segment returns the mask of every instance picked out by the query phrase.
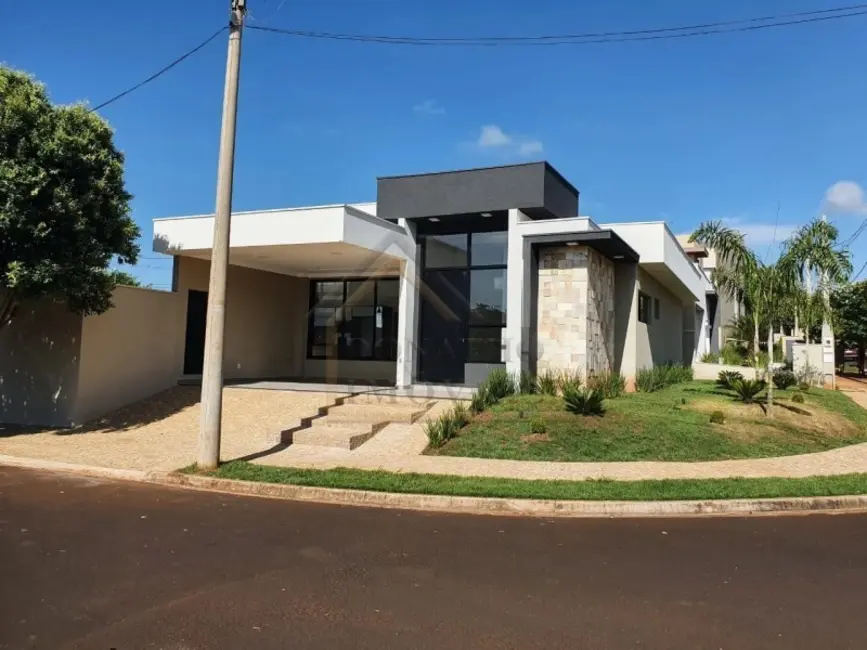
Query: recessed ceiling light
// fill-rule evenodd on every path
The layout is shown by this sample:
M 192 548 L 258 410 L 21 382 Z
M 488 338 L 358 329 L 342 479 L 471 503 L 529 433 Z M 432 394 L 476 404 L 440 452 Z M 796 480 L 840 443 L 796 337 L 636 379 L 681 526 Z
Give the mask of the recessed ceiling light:
M 624 259 L 624 256 L 622 255 L 613 255 L 613 259 L 617 260 Z
M 481 215 L 483 217 L 488 218 L 492 216 L 493 215 L 489 212 L 482 212 Z
M 578 242 L 572 241 L 570 242 L 566 242 L 566 245 L 569 246 L 577 246 L 579 245 Z
M 430 217 L 429 220 L 431 222 L 435 222 L 435 223 L 440 221 L 441 220 L 437 217 Z

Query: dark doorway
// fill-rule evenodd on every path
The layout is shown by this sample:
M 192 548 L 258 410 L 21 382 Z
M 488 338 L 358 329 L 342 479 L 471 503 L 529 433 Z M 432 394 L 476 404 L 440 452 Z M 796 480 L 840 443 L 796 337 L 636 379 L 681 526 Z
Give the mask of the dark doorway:
M 419 376 L 424 382 L 463 383 L 465 378 L 464 367 L 467 357 L 467 338 L 469 275 L 467 270 L 425 270 L 423 277 L 424 285 L 421 308 L 421 339 Z
M 189 375 L 202 375 L 205 345 L 206 321 L 208 293 L 204 291 L 188 290 L 188 298 L 185 343 L 184 368 L 183 373 Z

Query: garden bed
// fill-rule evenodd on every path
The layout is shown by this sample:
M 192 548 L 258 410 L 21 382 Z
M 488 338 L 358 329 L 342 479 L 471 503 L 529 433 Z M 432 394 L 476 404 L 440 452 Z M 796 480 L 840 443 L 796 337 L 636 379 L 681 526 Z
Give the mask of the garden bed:
M 796 403 L 791 400 L 795 390 L 775 390 L 774 418 L 766 418 L 762 404 L 745 404 L 735 401 L 732 393 L 721 389 L 712 382 L 693 381 L 675 385 L 656 392 L 627 394 L 605 401 L 605 413 L 601 416 L 580 416 L 567 412 L 560 397 L 531 394 L 509 396 L 470 418 L 468 424 L 440 448 L 428 450 L 429 454 L 523 460 L 571 461 L 702 461 L 783 456 L 818 452 L 867 441 L 867 412 L 842 393 L 814 388 L 804 393 L 804 403 Z M 710 423 L 710 414 L 722 410 L 724 423 Z

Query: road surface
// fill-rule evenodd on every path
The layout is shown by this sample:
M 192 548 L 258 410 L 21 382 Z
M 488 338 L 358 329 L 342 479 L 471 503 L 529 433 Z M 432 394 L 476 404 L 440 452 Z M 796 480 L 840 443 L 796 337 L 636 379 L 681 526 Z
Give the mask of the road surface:
M 221 650 L 320 649 L 490 649 L 523 648 L 712 650 L 864 648 L 867 638 L 867 516 L 820 516 L 781 518 L 646 520 L 550 520 L 462 516 L 291 503 L 0 468 L 0 648 Z

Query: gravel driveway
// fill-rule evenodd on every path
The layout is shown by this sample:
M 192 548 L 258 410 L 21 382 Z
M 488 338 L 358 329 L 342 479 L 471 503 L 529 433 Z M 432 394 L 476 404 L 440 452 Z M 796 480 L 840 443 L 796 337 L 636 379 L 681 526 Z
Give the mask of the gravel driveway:
M 0 426 L 0 454 L 44 459 L 70 463 L 126 469 L 153 470 L 172 470 L 194 463 L 201 411 L 199 401 L 200 387 L 178 386 L 121 409 L 105 417 L 74 429 L 26 429 Z M 267 450 L 277 442 L 279 432 L 293 425 L 298 418 L 315 414 L 320 406 L 331 404 L 343 394 L 333 393 L 249 389 L 226 387 L 223 401 L 222 460 L 228 460 Z

